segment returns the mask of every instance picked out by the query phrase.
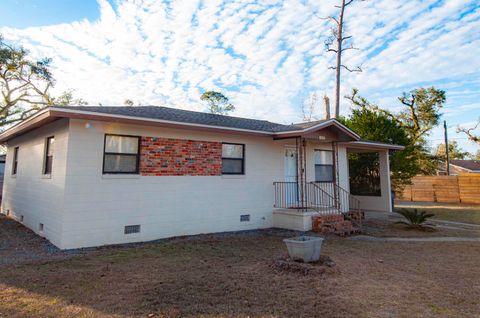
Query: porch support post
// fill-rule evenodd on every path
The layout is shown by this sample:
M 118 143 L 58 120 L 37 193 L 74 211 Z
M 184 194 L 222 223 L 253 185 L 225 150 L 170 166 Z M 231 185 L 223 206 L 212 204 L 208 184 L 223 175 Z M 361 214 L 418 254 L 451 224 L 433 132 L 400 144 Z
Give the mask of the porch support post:
M 348 192 L 350 192 L 349 177 L 349 169 L 347 148 L 343 145 L 337 145 L 336 149 L 337 157 L 337 163 L 336 161 L 337 169 L 337 174 L 336 172 L 337 180 L 337 184 L 342 188 Z M 350 197 L 345 195 L 344 195 L 340 201 L 340 209 L 343 211 L 350 211 Z
M 393 212 L 392 209 L 391 182 L 390 178 L 389 155 L 389 150 L 379 151 L 379 163 L 380 179 L 381 191 L 382 199 L 384 200 L 383 204 L 384 206 L 384 210 L 388 212 Z
M 296 139 L 297 157 L 297 165 L 298 169 L 297 174 L 297 184 L 299 189 L 298 194 L 299 192 L 299 203 L 301 204 L 302 210 L 305 210 L 306 206 L 306 166 L 306 141 L 304 137 L 299 137 Z
M 296 185 L 297 189 L 296 191 L 297 201 L 297 205 L 300 203 L 301 199 L 301 191 L 299 186 L 300 182 L 300 173 L 301 169 L 299 164 L 301 160 L 300 159 L 300 152 L 299 141 L 300 137 L 296 137 L 295 139 L 296 147 Z
M 334 182 L 333 191 L 333 195 L 334 199 L 335 207 L 339 209 L 340 208 L 339 204 L 338 195 L 338 191 L 337 186 L 339 185 L 338 180 L 338 146 L 336 142 L 332 142 L 332 146 L 333 166 L 333 184 Z

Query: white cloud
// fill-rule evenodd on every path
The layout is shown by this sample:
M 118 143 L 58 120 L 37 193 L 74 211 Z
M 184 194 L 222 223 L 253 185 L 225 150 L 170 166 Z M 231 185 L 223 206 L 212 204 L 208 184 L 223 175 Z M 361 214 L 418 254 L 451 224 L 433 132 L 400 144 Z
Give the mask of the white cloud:
M 96 21 L 83 20 L 67 24 L 22 29 L 0 28 L 6 39 L 22 45 L 31 50 L 33 56 L 52 56 L 57 93 L 70 88 L 76 89 L 76 94 L 94 104 L 100 102 L 105 105 L 121 104 L 124 99 L 128 98 L 145 103 L 197 110 L 205 109 L 198 99 L 204 89 L 221 89 L 238 106 L 235 115 L 261 118 L 283 122 L 299 121 L 301 97 L 312 91 L 333 95 L 334 72 L 328 69 L 335 58 L 324 51 L 324 42 L 329 33 L 328 22 L 319 18 L 335 13 L 336 0 L 320 1 L 226 1 L 218 0 L 204 1 L 190 0 L 165 3 L 151 0 L 119 0 L 114 10 L 107 0 L 99 0 L 100 18 Z M 364 66 L 361 74 L 343 72 L 342 96 L 356 86 L 371 100 L 393 108 L 399 107 L 394 97 L 415 87 L 435 84 L 446 89 L 449 98 L 444 117 L 456 124 L 467 121 L 464 113 L 480 116 L 478 105 L 480 82 L 480 34 L 477 29 L 480 22 L 480 10 L 475 0 L 423 0 L 397 1 L 380 0 L 354 3 L 346 12 L 347 32 L 354 36 L 354 43 L 361 50 L 348 52 L 344 57 L 345 63 Z M 349 104 L 342 100 L 342 113 L 348 112 Z

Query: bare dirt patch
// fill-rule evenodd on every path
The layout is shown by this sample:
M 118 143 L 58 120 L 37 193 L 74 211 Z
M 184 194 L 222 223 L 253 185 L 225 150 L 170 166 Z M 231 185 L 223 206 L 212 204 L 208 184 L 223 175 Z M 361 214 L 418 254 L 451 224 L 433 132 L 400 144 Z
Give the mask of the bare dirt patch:
M 86 255 L 79 255 L 65 259 L 4 266 L 0 272 L 0 316 L 9 317 L 259 317 L 471 317 L 480 315 L 480 281 L 478 275 L 478 265 L 480 261 L 480 243 L 403 243 L 359 242 L 333 236 L 327 237 L 322 247 L 323 255 L 328 255 L 337 263 L 333 270 L 305 275 L 274 270 L 271 266 L 273 261 L 285 256 L 286 249 L 281 239 L 292 233 L 277 231 L 260 231 L 226 235 L 207 235 L 195 238 L 182 238 L 161 242 L 120 247 L 103 248 Z
M 37 235 L 32 231 L 25 227 L 20 223 L 0 213 L 0 266 L 8 265 L 21 264 L 32 262 L 50 261 L 54 259 L 66 259 L 76 255 L 82 255 L 88 253 L 88 250 L 62 251 L 45 239 Z
M 328 271 L 332 274 L 333 270 L 328 270 L 337 264 L 329 257 L 325 255 L 321 255 L 319 261 L 310 263 L 306 263 L 293 260 L 288 257 L 282 257 L 274 260 L 270 265 L 270 267 L 279 272 L 290 273 L 294 273 L 304 275 L 310 275 L 312 274 L 317 275 L 326 273 Z

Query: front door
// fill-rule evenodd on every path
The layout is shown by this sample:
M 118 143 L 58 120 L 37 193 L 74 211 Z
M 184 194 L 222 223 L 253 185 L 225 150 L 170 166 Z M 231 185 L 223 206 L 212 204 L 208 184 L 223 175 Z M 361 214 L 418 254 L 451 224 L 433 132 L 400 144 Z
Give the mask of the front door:
M 293 207 L 297 204 L 298 200 L 298 195 L 297 172 L 297 153 L 296 149 L 291 147 L 285 148 L 284 159 L 285 186 L 285 197 L 286 201 L 288 207 Z

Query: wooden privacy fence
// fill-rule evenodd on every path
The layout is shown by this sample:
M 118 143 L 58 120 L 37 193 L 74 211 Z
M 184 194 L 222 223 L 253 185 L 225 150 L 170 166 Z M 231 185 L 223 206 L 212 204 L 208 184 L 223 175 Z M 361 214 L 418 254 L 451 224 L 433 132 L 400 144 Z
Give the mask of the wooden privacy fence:
M 432 202 L 468 203 L 473 204 L 480 204 L 480 173 L 471 173 L 467 174 L 461 174 L 458 176 L 417 176 L 412 179 L 412 184 L 405 187 L 403 193 L 397 193 L 397 199 L 407 201 Z

